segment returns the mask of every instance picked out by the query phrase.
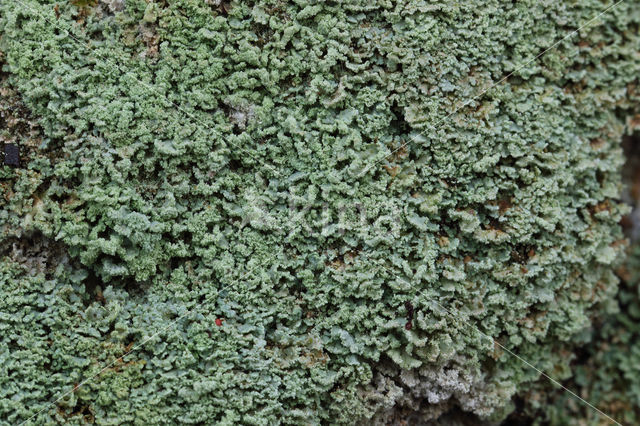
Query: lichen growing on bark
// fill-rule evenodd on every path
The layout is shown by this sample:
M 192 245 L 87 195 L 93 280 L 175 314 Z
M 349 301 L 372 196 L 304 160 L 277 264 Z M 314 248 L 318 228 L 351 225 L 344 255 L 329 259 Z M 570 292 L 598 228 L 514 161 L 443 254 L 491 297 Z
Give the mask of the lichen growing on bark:
M 420 2 L 146 1 L 0 2 L 0 47 L 9 84 L 39 123 L 39 146 L 17 167 L 2 167 L 6 202 L 0 213 L 4 254 L 17 238 L 41 238 L 45 247 L 59 244 L 68 255 L 37 271 L 22 257 L 5 255 L 0 268 L 0 298 L 8 332 L 2 338 L 6 383 L 0 403 L 0 416 L 11 423 L 33 417 L 32 423 L 86 418 L 97 423 L 130 422 L 157 424 L 174 422 L 235 424 L 384 422 L 401 409 L 420 413 L 427 420 L 455 407 L 485 419 L 503 419 L 512 409 L 511 398 L 539 378 L 537 373 L 496 347 L 487 335 L 559 378 L 569 377 L 570 350 L 584 339 L 593 311 L 611 305 L 618 281 L 612 270 L 625 246 L 618 223 L 625 209 L 620 200 L 621 137 L 638 101 L 640 7 L 633 1 L 623 2 L 534 61 L 527 61 L 600 13 L 603 2 Z M 74 391 L 75 386 L 115 361 L 112 366 Z M 48 401 L 71 389 L 66 397 L 48 406 Z

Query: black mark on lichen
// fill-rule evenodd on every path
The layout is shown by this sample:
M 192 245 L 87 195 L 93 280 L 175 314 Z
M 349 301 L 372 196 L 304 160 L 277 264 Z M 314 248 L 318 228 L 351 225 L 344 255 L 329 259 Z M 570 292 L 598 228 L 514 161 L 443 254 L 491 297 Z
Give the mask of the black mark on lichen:
M 6 143 L 4 147 L 4 164 L 7 165 L 16 167 L 19 166 L 20 162 L 19 152 L 19 148 L 16 144 L 12 143 Z

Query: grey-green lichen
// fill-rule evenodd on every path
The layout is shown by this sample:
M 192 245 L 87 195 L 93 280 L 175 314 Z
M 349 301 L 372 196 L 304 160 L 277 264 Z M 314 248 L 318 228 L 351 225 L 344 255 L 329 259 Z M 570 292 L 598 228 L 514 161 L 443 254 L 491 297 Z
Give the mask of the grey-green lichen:
M 640 246 L 636 243 L 630 251 L 629 260 L 620 271 L 624 280 L 617 298 L 618 306 L 613 312 L 601 313 L 595 321 L 588 343 L 580 348 L 572 363 L 573 376 L 566 384 L 583 398 L 623 424 L 638 424 L 640 420 L 640 389 L 638 385 L 638 365 L 640 365 L 640 330 L 638 326 L 640 318 Z M 606 423 L 602 416 L 592 408 L 578 402 L 563 390 L 555 389 L 542 381 L 522 395 L 523 402 L 520 416 L 532 420 L 530 424 L 539 425 L 548 424 L 557 425 L 572 424 L 585 425 L 601 425 Z
M 640 362 L 640 330 L 638 326 L 640 318 L 640 243 L 638 239 L 640 228 L 639 213 L 640 199 L 640 142 L 639 133 L 624 138 L 626 162 L 624 167 L 623 180 L 627 189 L 623 193 L 623 199 L 635 208 L 622 222 L 631 241 L 627 259 L 616 271 L 622 282 L 614 304 L 607 310 L 600 310 L 592 321 L 593 326 L 588 334 L 586 344 L 575 349 L 576 355 L 570 364 L 574 375 L 565 384 L 581 396 L 623 424 L 638 424 L 640 420 L 640 389 L 638 385 L 638 366 Z M 547 383 L 539 382 L 520 397 L 522 401 L 520 412 L 510 418 L 529 419 L 531 424 L 559 424 L 600 425 L 606 422 L 600 414 L 585 404 L 579 404 L 562 389 L 554 388 Z M 640 126 L 640 114 L 628 119 L 629 130 L 637 130 Z
M 594 309 L 610 304 L 618 286 L 612 268 L 625 246 L 618 222 L 625 209 L 619 201 L 621 153 L 619 143 L 628 116 L 638 108 L 640 6 L 626 0 L 534 62 L 519 66 L 600 13 L 606 3 L 513 2 L 271 1 L 42 1 L 0 2 L 0 47 L 8 80 L 39 125 L 38 147 L 26 150 L 21 168 L 1 168 L 5 203 L 0 212 L 3 254 L 0 270 L 3 381 L 0 418 L 8 422 L 75 422 L 161 424 L 177 422 L 234 424 L 386 422 L 400 410 L 418 412 L 427 420 L 456 407 L 483 418 L 501 419 L 512 409 L 510 399 L 540 375 L 495 346 L 487 335 L 559 378 L 569 377 L 570 348 L 583 341 Z M 40 241 L 45 258 L 38 269 L 23 254 L 29 240 Z M 34 145 L 34 136 L 18 134 L 20 146 Z M 74 391 L 75 386 L 115 361 L 114 365 Z M 48 406 L 48 401 L 72 390 L 65 398 Z M 409 328 L 407 301 L 415 312 Z M 505 83 L 490 86 L 513 71 Z

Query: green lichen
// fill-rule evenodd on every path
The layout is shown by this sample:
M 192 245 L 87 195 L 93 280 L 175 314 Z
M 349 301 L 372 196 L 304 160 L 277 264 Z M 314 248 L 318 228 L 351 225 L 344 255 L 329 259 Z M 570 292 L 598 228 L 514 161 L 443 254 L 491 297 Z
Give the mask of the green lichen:
M 16 239 L 41 235 L 46 244 L 60 243 L 69 259 L 35 270 L 19 255 L 2 260 L 0 280 L 3 320 L 12 332 L 3 337 L 4 377 L 0 417 L 10 422 L 81 422 L 161 424 L 177 422 L 235 424 L 384 422 L 406 409 L 432 419 L 455 406 L 482 418 L 503 419 L 512 408 L 511 398 L 540 377 L 535 371 L 495 347 L 487 335 L 559 378 L 570 376 L 567 353 L 584 338 L 594 310 L 612 303 L 618 281 L 612 270 L 625 245 L 618 223 L 626 208 L 619 202 L 621 153 L 619 143 L 627 116 L 638 110 L 638 2 L 625 1 L 536 61 L 520 66 L 598 14 L 606 5 L 597 0 L 570 4 L 554 2 L 288 2 L 145 1 L 57 2 L 0 2 L 0 44 L 10 81 L 42 129 L 40 147 L 27 155 L 24 169 L 2 168 L 6 205 L 0 210 L 5 253 Z M 55 404 L 46 404 L 115 360 L 132 345 L 142 346 Z M 407 328 L 407 301 L 415 308 L 414 317 Z M 504 84 L 490 86 L 513 71 Z
M 594 322 L 594 326 L 588 337 L 588 344 L 580 347 L 572 362 L 572 377 L 565 384 L 591 403 L 623 424 L 637 424 L 640 420 L 640 390 L 637 379 L 640 354 L 638 322 L 640 318 L 640 298 L 638 293 L 640 280 L 640 247 L 636 242 L 631 249 L 629 258 L 620 272 L 623 278 L 623 283 L 616 300 L 618 306 L 610 312 L 600 314 Z M 540 424 L 562 425 L 568 424 L 591 425 L 599 425 L 608 423 L 597 411 L 586 405 L 578 402 L 563 390 L 553 388 L 544 383 L 538 383 L 521 396 L 524 402 L 519 416 L 530 420 L 530 424 Z

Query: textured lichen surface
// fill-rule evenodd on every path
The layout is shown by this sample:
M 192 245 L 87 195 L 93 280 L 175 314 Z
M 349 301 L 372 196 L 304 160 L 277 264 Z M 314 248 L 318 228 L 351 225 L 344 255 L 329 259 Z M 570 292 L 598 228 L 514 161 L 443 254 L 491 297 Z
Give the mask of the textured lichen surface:
M 596 320 L 594 329 L 589 343 L 580 349 L 572 366 L 573 376 L 566 384 L 592 403 L 623 424 L 638 424 L 640 420 L 640 389 L 638 385 L 638 365 L 640 365 L 640 330 L 638 326 L 640 319 L 640 297 L 638 293 L 640 273 L 640 247 L 636 244 L 631 250 L 629 260 L 620 271 L 624 281 L 617 298 L 619 311 L 604 315 Z M 578 402 L 564 391 L 553 389 L 549 386 L 539 383 L 523 395 L 522 411 L 519 417 L 528 419 L 533 425 L 554 424 L 600 425 L 607 423 L 601 415 L 589 407 Z
M 638 385 L 638 366 L 640 362 L 640 330 L 638 326 L 640 318 L 640 242 L 639 237 L 640 228 L 640 134 L 636 133 L 624 139 L 626 162 L 624 167 L 623 180 L 626 187 L 622 197 L 634 209 L 622 222 L 631 243 L 626 261 L 615 271 L 622 280 L 615 304 L 610 311 L 600 311 L 593 321 L 588 343 L 575 349 L 576 355 L 571 364 L 574 375 L 564 384 L 623 424 L 638 424 L 640 420 L 640 389 Z M 521 400 L 519 412 L 514 412 L 507 421 L 524 421 L 533 425 L 556 424 L 601 425 L 607 420 L 589 406 L 579 403 L 562 389 L 555 388 L 544 382 L 539 382 L 517 398 Z M 629 118 L 629 129 L 638 131 L 640 115 Z
M 21 166 L 2 168 L 0 299 L 3 331 L 0 336 L 0 417 L 3 421 L 167 424 L 172 422 L 236 424 L 385 422 L 404 409 L 432 419 L 454 406 L 482 418 L 502 419 L 512 409 L 511 398 L 538 378 L 538 374 L 496 346 L 487 335 L 559 378 L 568 377 L 572 346 L 585 340 L 593 311 L 612 304 L 618 281 L 612 270 L 625 245 L 620 228 L 620 139 L 638 105 L 640 6 L 627 0 L 535 61 L 520 66 L 600 13 L 604 2 L 346 2 L 95 1 L 0 1 L 0 42 L 4 73 L 2 114 L 18 124 L 3 128 L 0 137 L 21 147 Z M 515 71 L 507 80 L 491 88 L 492 83 Z

